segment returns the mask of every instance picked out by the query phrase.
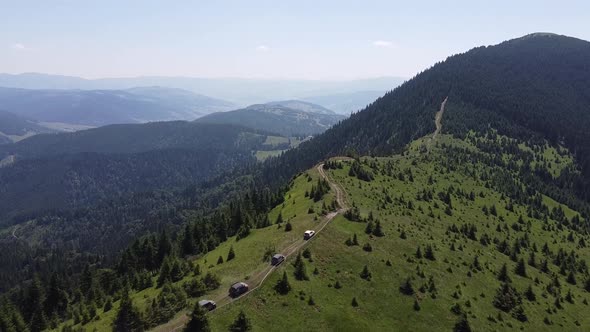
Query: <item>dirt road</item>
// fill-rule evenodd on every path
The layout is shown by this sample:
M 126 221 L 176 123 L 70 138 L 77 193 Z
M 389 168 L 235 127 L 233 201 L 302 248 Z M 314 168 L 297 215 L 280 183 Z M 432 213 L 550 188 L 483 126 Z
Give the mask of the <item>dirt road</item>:
M 285 260 L 282 264 L 286 264 L 286 260 L 291 256 L 302 249 L 306 245 L 310 242 L 316 239 L 317 235 L 339 214 L 344 212 L 348 206 L 344 190 L 328 176 L 323 168 L 324 164 L 322 163 L 316 166 L 317 171 L 323 179 L 327 180 L 335 195 L 336 201 L 339 206 L 338 210 L 328 213 L 319 224 L 315 230 L 316 234 L 309 240 L 305 240 L 301 239 L 294 242 L 287 247 L 281 250 L 281 254 L 285 255 Z M 227 295 L 213 300 L 217 303 L 217 309 L 221 308 L 245 297 L 263 285 L 264 281 L 279 267 L 271 265 L 257 272 L 248 279 L 250 290 L 237 298 L 232 298 Z M 187 313 L 175 318 L 167 323 L 154 328 L 151 332 L 178 331 L 182 330 L 188 321 L 189 317 Z
M 441 104 L 439 111 L 436 113 L 435 118 L 435 123 L 436 129 L 428 143 L 428 149 L 430 152 L 431 145 L 432 143 L 437 137 L 440 133 L 442 129 L 442 119 L 445 109 L 446 104 L 448 99 L 448 95 L 443 101 Z

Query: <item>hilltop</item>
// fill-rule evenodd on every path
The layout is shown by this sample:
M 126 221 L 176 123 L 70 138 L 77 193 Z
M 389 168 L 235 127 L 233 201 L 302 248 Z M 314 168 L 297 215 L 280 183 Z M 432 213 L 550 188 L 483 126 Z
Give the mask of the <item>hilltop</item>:
M 252 105 L 242 109 L 226 112 L 213 113 L 195 120 L 201 123 L 212 123 L 242 125 L 250 128 L 269 131 L 285 136 L 304 136 L 316 135 L 323 132 L 339 121 L 346 117 L 337 114 L 321 106 L 306 102 L 295 100 L 289 100 L 285 101 L 281 101 Z

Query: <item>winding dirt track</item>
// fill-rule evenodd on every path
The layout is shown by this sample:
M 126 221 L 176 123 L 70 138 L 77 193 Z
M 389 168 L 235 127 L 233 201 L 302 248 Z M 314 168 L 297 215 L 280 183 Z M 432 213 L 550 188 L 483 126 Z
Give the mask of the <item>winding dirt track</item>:
M 435 123 L 436 129 L 428 143 L 428 151 L 430 151 L 431 145 L 432 143 L 437 137 L 440 133 L 442 129 L 442 119 L 445 109 L 446 104 L 448 99 L 448 95 L 443 101 L 441 104 L 440 109 L 436 114 L 435 117 Z
M 348 207 L 346 200 L 345 191 L 326 174 L 323 168 L 324 163 L 320 163 L 316 168 L 321 177 L 328 182 L 335 195 L 338 206 L 338 210 L 328 213 L 318 225 L 316 233 L 311 239 L 307 240 L 300 239 L 294 242 L 280 252 L 285 256 L 285 261 L 280 264 L 285 264 L 288 257 L 294 254 L 303 248 L 307 244 L 315 239 L 320 232 L 339 214 L 345 212 Z M 222 297 L 217 299 L 213 299 L 217 304 L 217 309 L 228 305 L 245 297 L 263 285 L 266 279 L 279 267 L 271 265 L 257 272 L 247 280 L 250 287 L 249 291 L 236 298 L 232 298 L 228 295 Z M 182 330 L 188 321 L 189 317 L 187 313 L 175 318 L 167 323 L 154 328 L 151 332 L 178 331 Z M 349 159 L 347 158 L 338 158 L 341 159 Z

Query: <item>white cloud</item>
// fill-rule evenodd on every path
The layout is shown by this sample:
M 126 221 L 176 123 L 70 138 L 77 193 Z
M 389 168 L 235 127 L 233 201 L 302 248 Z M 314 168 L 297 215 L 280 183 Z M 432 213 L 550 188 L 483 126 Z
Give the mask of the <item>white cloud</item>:
M 268 52 L 270 49 L 271 48 L 265 45 L 260 45 L 256 47 L 256 50 L 260 52 Z
M 387 48 L 391 48 L 395 46 L 394 45 L 393 42 L 384 40 L 377 40 L 373 42 L 373 45 L 377 47 Z
M 23 51 L 28 50 L 30 49 L 23 44 L 21 43 L 16 43 L 10 46 L 13 50 Z

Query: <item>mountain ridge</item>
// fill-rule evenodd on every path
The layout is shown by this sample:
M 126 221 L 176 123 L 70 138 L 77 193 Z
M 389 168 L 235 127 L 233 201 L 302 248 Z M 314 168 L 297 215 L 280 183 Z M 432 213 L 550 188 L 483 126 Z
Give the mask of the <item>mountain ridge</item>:
M 284 136 L 309 136 L 316 135 L 324 131 L 345 117 L 327 109 L 321 106 L 306 102 L 295 100 L 271 102 L 264 104 L 259 104 L 251 105 L 245 108 L 226 112 L 213 113 L 197 119 L 196 122 L 203 123 L 219 123 L 241 125 L 260 130 L 266 130 L 277 133 Z

